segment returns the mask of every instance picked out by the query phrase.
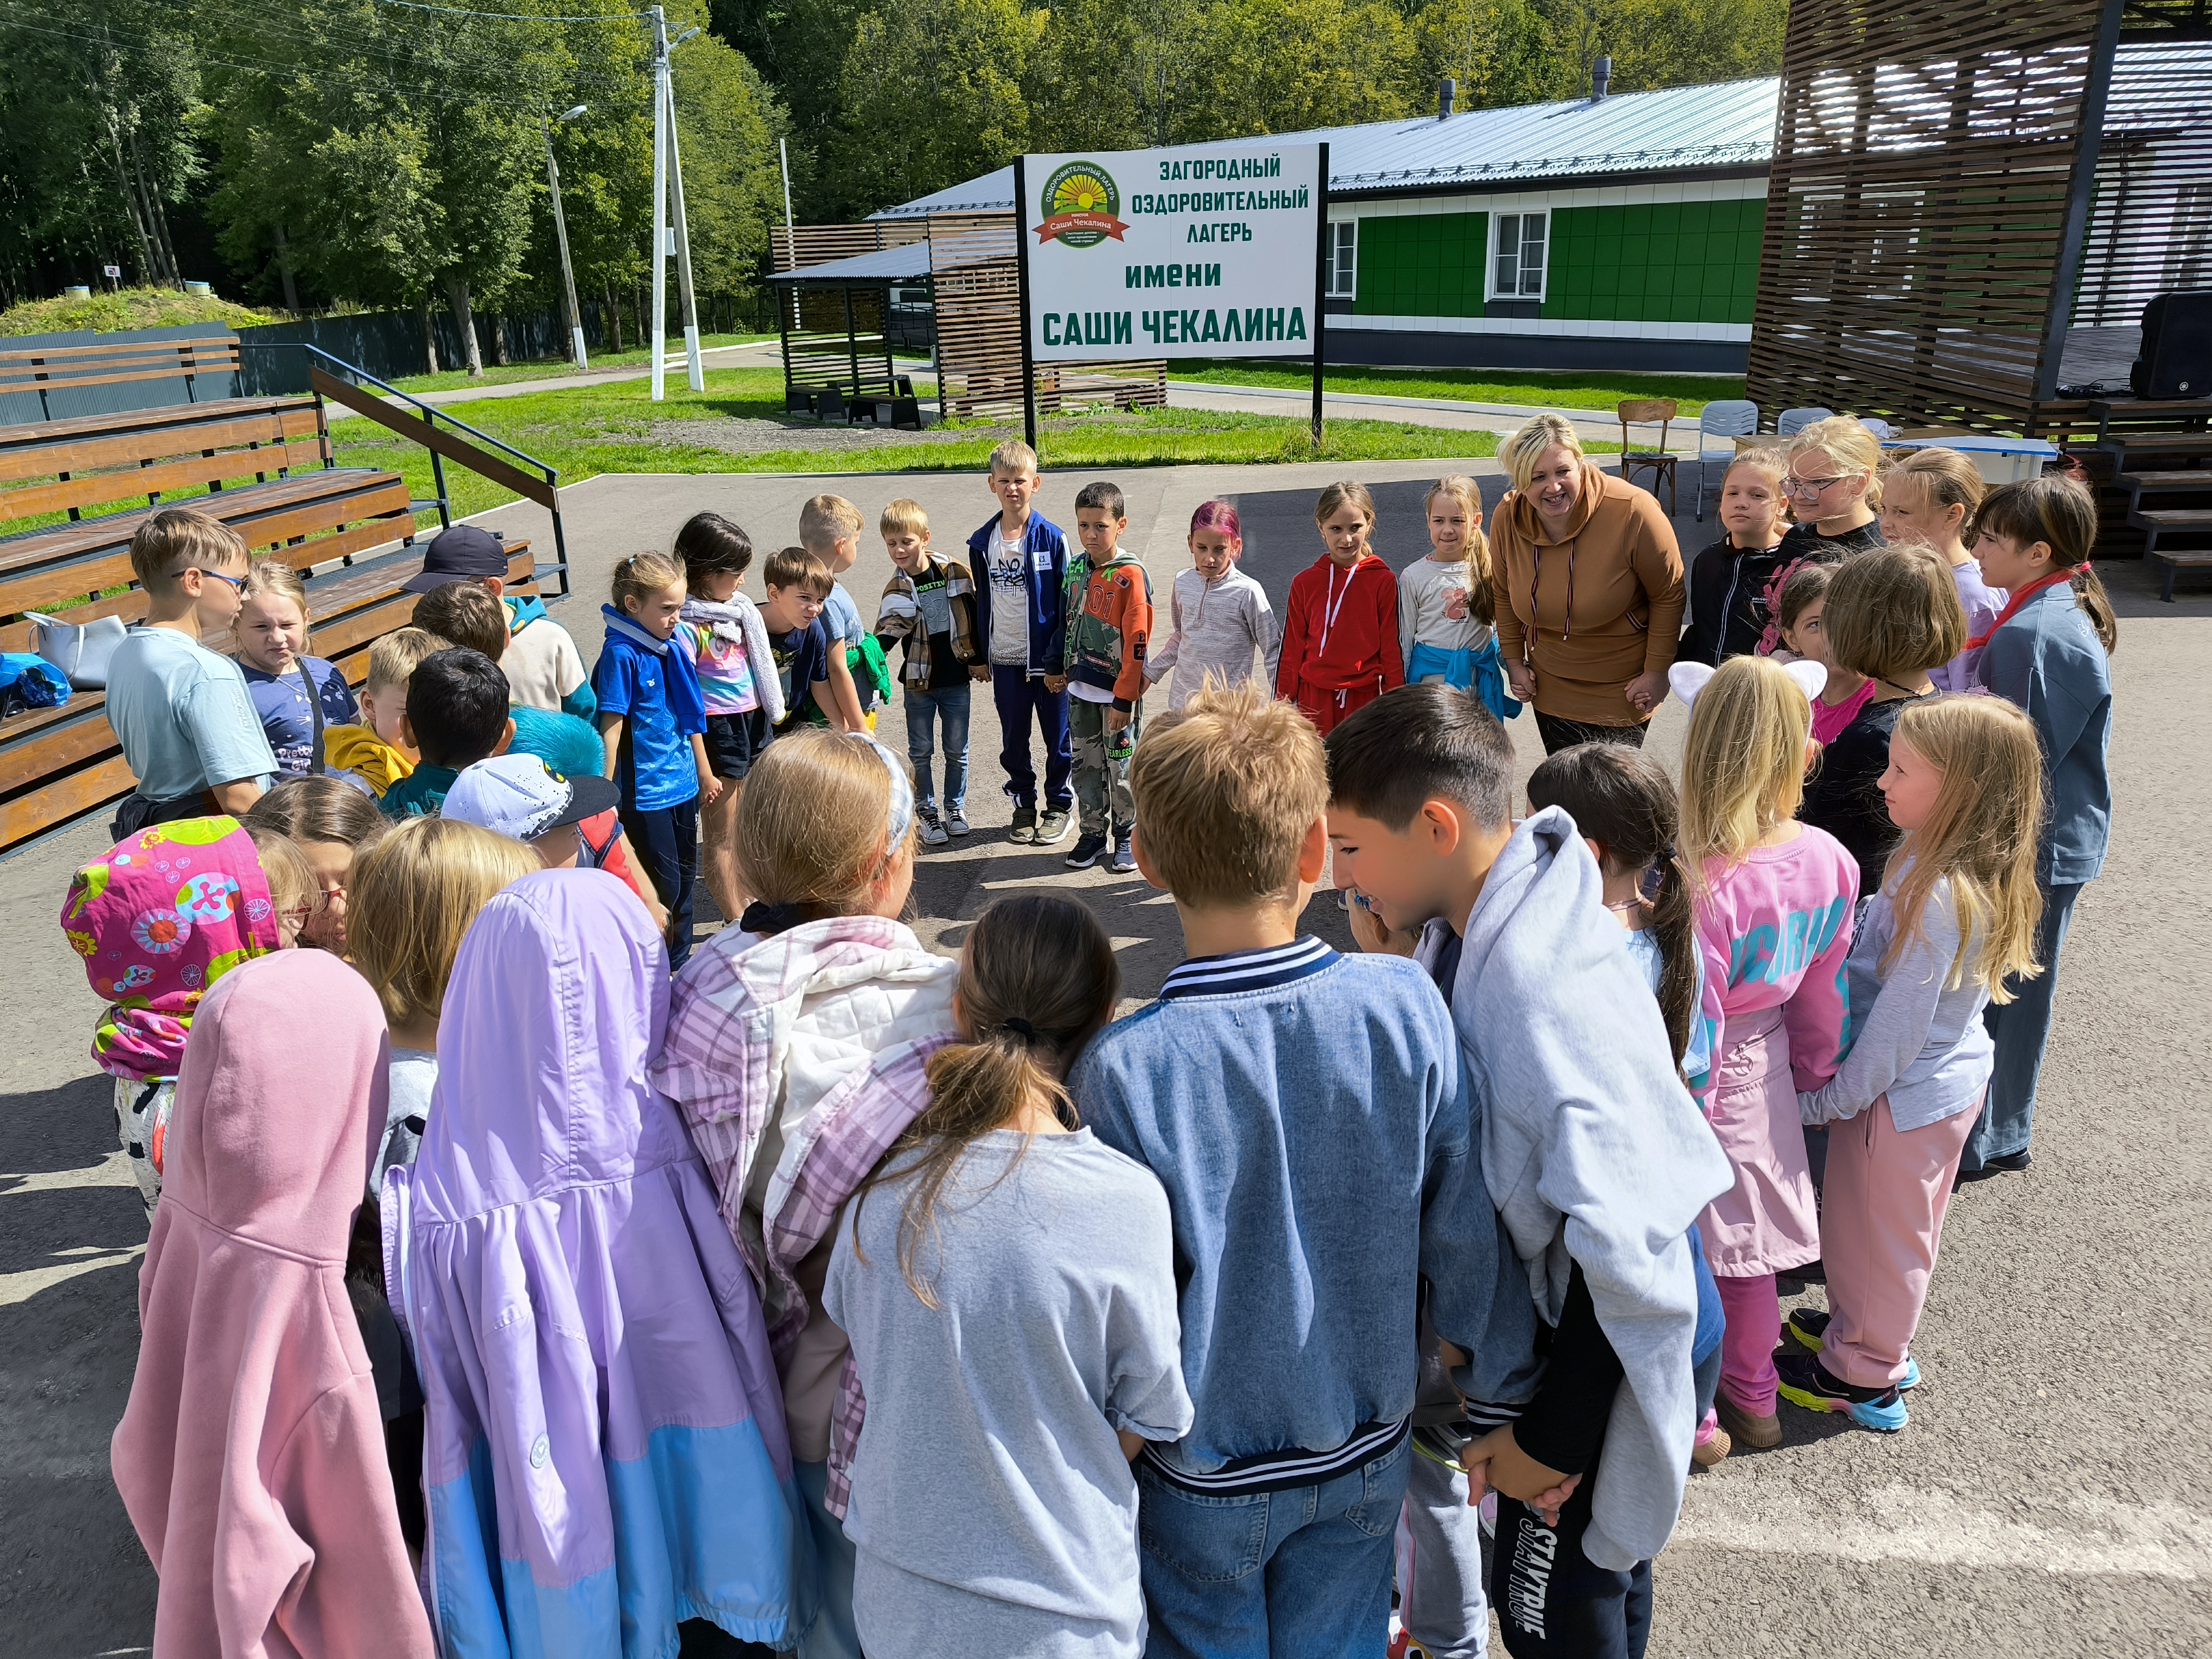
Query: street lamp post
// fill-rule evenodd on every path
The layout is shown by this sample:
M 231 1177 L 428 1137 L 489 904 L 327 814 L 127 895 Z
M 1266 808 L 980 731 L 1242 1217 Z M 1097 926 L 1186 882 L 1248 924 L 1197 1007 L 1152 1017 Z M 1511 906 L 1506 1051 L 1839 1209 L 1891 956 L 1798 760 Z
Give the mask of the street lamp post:
M 587 367 L 586 345 L 565 225 L 557 166 L 551 141 L 551 118 L 544 121 L 549 182 L 562 272 L 566 310 L 574 366 L 580 371 Z M 587 112 L 588 106 L 579 104 L 556 118 L 562 125 L 580 118 Z

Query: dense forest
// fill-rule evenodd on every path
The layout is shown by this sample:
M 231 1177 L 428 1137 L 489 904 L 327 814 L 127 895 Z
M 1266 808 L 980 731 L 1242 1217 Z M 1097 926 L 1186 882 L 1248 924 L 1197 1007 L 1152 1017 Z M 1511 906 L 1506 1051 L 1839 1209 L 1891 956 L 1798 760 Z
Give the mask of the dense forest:
M 118 265 L 126 283 L 210 280 L 224 295 L 295 313 L 347 306 L 537 311 L 555 304 L 558 276 L 544 161 L 550 117 L 582 103 L 585 116 L 550 126 L 580 294 L 629 308 L 647 271 L 651 174 L 650 31 L 635 13 L 597 0 L 481 0 L 483 11 L 411 0 L 0 0 L 0 303 L 41 297 Z M 782 139 L 801 222 L 847 220 L 988 170 L 1026 149 L 1119 148 L 1397 118 L 1432 108 L 1439 79 L 1456 77 L 1463 108 L 1578 96 L 1596 55 L 1612 57 L 1615 92 L 1772 73 L 1778 64 L 1787 0 L 668 0 L 670 34 L 700 27 L 672 60 L 697 283 L 729 318 L 752 315 L 771 222 L 783 215 Z

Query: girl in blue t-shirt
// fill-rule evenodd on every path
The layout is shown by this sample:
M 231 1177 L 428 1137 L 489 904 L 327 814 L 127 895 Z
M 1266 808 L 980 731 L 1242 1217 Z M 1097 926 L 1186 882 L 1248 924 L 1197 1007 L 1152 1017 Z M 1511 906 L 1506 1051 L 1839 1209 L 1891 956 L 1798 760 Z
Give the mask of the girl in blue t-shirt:
M 282 559 L 263 559 L 252 565 L 240 592 L 240 607 L 232 629 L 240 667 L 281 772 L 293 776 L 324 772 L 320 738 L 326 726 L 353 725 L 360 719 L 359 706 L 343 673 L 329 660 L 308 655 L 308 601 L 299 574 Z
M 700 805 L 714 803 L 724 787 L 711 768 L 705 747 L 703 701 L 691 653 L 672 646 L 687 590 L 684 572 L 666 556 L 646 552 L 618 562 L 612 578 L 611 603 L 601 607 L 607 634 L 592 674 L 598 726 L 605 743 L 607 776 L 618 786 L 620 821 L 669 916 L 668 936 L 671 969 L 681 967 L 690 955 Z

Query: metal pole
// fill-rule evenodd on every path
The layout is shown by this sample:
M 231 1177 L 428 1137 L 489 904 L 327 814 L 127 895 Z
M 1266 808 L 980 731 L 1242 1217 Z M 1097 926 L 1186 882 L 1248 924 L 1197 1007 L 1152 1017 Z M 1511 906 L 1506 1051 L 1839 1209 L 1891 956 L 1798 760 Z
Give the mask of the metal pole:
M 1020 362 L 1025 441 L 1034 452 L 1037 446 L 1037 425 L 1030 314 L 1030 300 L 1029 199 L 1027 196 L 1025 156 L 1018 155 L 1013 160 L 1018 265 L 1018 300 L 1021 342 Z
M 672 76 L 666 79 L 666 125 L 682 319 L 684 331 L 688 386 L 696 392 L 704 389 L 699 328 L 680 161 Z
M 789 270 L 798 269 L 795 235 L 795 220 L 793 215 L 787 139 L 779 138 L 779 148 L 787 220 L 787 238 L 786 252 Z M 794 287 L 791 293 L 792 307 L 791 326 L 799 326 L 800 320 L 800 300 L 798 289 Z
M 1327 142 L 1320 143 L 1316 202 L 1317 228 L 1314 311 L 1312 321 L 1313 365 L 1311 394 L 1311 436 L 1316 448 L 1322 443 L 1323 428 L 1327 276 L 1331 228 L 1328 210 L 1329 173 L 1329 147 Z
M 653 210 L 652 251 L 652 316 L 650 399 L 656 402 L 665 400 L 665 264 L 667 251 L 667 149 L 664 128 L 667 110 L 667 70 L 668 51 L 665 15 L 662 8 L 656 5 L 647 9 L 653 33 L 654 117 L 653 197 Z
M 2079 278 L 2124 12 L 2123 0 L 2105 0 L 2083 90 L 2075 157 L 2044 334 L 2030 400 L 2038 404 L 2054 400 Z
M 587 368 L 586 345 L 565 225 L 557 166 L 551 141 L 550 119 L 544 120 L 549 183 L 563 279 L 565 301 L 571 339 L 573 363 L 580 371 Z

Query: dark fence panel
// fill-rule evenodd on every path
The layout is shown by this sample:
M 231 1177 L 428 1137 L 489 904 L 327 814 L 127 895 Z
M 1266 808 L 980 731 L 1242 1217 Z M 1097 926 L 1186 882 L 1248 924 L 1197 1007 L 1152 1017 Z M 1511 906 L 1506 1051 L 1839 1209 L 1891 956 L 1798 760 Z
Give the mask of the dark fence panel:
M 0 392 L 0 426 L 123 412 L 191 401 L 205 401 L 241 395 L 236 386 L 238 376 L 225 372 L 195 376 L 188 400 L 186 381 L 179 378 L 52 389 L 42 398 L 37 392 Z M 0 351 L 35 351 L 40 349 L 173 339 L 227 337 L 230 331 L 221 324 L 199 323 L 145 330 L 115 331 L 70 331 L 34 335 L 0 336 Z
M 392 312 L 325 317 L 239 330 L 244 360 L 245 395 L 272 395 L 307 390 L 307 358 L 305 350 L 284 349 L 312 345 L 383 380 L 428 373 L 420 312 Z M 556 311 L 491 318 L 479 313 L 474 318 L 483 362 L 494 362 L 493 328 L 500 329 L 510 362 L 562 362 L 568 355 L 564 331 Z M 449 307 L 438 307 L 429 313 L 441 370 L 462 366 L 461 336 Z M 597 301 L 582 303 L 586 349 L 599 350 L 606 337 Z

